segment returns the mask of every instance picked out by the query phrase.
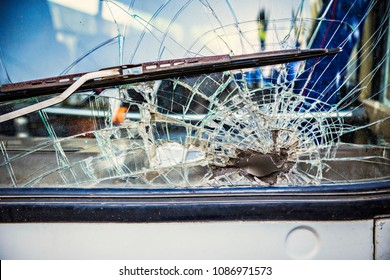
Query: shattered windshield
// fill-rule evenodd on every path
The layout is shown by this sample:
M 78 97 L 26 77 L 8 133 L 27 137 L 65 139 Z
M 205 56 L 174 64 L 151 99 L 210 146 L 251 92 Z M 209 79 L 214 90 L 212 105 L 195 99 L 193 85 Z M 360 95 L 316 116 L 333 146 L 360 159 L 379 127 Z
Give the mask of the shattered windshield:
M 91 0 L 87 1 L 36 0 L 32 1 L 13 1 L 2 5 L 0 21 L 3 28 L 0 41 L 0 187 L 102 187 L 151 188 L 281 186 L 299 187 L 343 184 L 390 179 L 390 89 L 389 67 L 390 36 L 389 25 L 390 3 L 386 1 L 366 0 L 319 0 L 235 1 L 194 0 L 184 1 Z M 173 76 L 153 78 L 155 72 L 174 67 L 180 68 L 182 63 L 196 65 L 203 57 L 231 57 L 261 53 L 293 51 L 324 50 L 333 53 L 312 58 L 273 63 L 261 66 L 223 70 L 199 71 L 186 75 L 176 69 Z M 28 95 L 34 88 L 53 83 L 81 84 L 84 73 L 95 72 L 94 80 L 99 86 L 76 89 L 65 99 L 51 104 L 65 90 L 53 90 L 32 96 Z M 121 74 L 125 79 L 144 75 L 145 79 L 106 85 L 98 84 L 119 65 L 133 65 L 128 68 L 121 67 Z M 29 83 L 17 94 L 7 91 L 20 82 L 57 76 L 64 78 Z M 38 108 L 21 115 L 22 108 Z

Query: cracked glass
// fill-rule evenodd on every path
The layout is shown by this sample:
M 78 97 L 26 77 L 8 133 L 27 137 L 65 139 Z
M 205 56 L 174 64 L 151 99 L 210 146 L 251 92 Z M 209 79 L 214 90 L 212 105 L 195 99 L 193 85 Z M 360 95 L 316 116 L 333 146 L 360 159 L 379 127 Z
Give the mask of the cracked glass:
M 140 65 L 145 62 L 224 55 L 233 56 L 281 50 L 342 48 L 337 54 L 297 61 L 258 67 L 204 73 L 138 82 L 78 90 L 60 103 L 0 123 L 0 187 L 164 188 L 301 187 L 371 182 L 390 179 L 390 114 L 389 67 L 390 35 L 389 26 L 390 4 L 386 1 L 365 0 L 343 1 L 339 0 L 217 1 L 209 0 L 169 1 L 73 1 L 50 0 L 46 1 L 18 1 L 5 4 L 0 19 L 4 30 L 0 36 L 0 76 L 2 86 L 23 81 L 70 74 L 91 72 L 119 65 Z M 37 96 L 0 101 L 1 115 L 50 100 L 62 92 L 54 91 Z M 137 75 L 143 71 L 140 67 L 126 68 L 126 75 Z M 169 67 L 173 64 L 150 64 L 148 69 Z

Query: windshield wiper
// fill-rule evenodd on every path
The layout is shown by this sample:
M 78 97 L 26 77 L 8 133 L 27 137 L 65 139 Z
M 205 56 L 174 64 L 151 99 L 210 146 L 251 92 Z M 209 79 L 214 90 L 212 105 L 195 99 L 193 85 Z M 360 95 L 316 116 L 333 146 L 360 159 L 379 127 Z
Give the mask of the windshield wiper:
M 233 56 L 227 55 L 222 55 L 168 60 L 142 63 L 143 64 L 131 64 L 102 69 L 98 71 L 53 77 L 10 84 L 6 84 L 0 87 L 0 102 L 17 100 L 44 95 L 62 93 L 50 99 L 38 103 L 0 116 L 0 123 L 39 110 L 55 105 L 63 101 L 76 91 L 84 91 L 99 88 L 106 88 L 126 84 L 186 76 L 190 75 L 205 74 L 230 70 L 240 69 L 271 65 L 286 63 L 335 54 L 341 51 L 340 47 L 335 49 L 311 49 L 303 50 L 299 49 L 275 51 Z

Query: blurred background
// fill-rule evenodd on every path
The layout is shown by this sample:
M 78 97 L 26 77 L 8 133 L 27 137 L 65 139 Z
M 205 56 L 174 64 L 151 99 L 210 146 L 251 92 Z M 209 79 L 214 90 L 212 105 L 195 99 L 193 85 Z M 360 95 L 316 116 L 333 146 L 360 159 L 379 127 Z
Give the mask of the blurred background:
M 342 47 L 344 51 L 333 58 L 288 64 L 284 82 L 293 82 L 295 93 L 326 102 L 332 106 L 346 100 L 348 104 L 342 109 L 361 108 L 364 104 L 365 112 L 359 119 L 368 118 L 371 123 L 383 119 L 369 128 L 389 139 L 389 108 L 390 104 L 389 83 L 389 2 L 372 0 L 310 0 L 244 1 L 190 0 L 186 1 L 90 0 L 79 1 L 67 0 L 22 0 L 1 2 L 0 17 L 0 83 L 3 84 L 53 76 L 90 71 L 121 64 L 138 63 L 174 58 L 224 54 L 234 55 L 281 49 L 306 48 L 329 48 Z M 272 84 L 280 82 L 280 70 L 269 67 L 261 70 L 261 74 L 255 71 L 247 73 L 247 82 L 263 79 Z M 0 132 L 14 134 L 15 129 L 3 126 Z M 73 106 L 79 101 L 72 102 L 72 98 L 66 102 Z M 319 110 L 330 110 L 326 107 Z
M 264 37 L 267 50 L 286 48 L 296 38 L 284 38 L 289 32 L 292 24 L 291 20 L 298 13 L 303 22 L 300 37 L 303 48 L 306 44 L 305 37 L 314 23 L 310 18 L 315 18 L 320 11 L 322 0 L 303 1 L 299 0 L 261 1 L 206 1 L 138 1 L 134 0 L 112 1 L 86 0 L 82 1 L 62 0 L 22 0 L 20 1 L 8 1 L 1 4 L 0 18 L 2 29 L 0 40 L 2 71 L 6 70 L 9 78 L 14 82 L 56 75 L 66 72 L 83 72 L 120 64 L 135 63 L 171 58 L 228 53 L 238 54 L 256 52 L 261 50 L 259 37 Z M 268 22 L 268 29 L 273 31 L 260 34 L 258 20 L 262 14 L 263 22 Z M 2 73 L 3 83 L 8 78 Z

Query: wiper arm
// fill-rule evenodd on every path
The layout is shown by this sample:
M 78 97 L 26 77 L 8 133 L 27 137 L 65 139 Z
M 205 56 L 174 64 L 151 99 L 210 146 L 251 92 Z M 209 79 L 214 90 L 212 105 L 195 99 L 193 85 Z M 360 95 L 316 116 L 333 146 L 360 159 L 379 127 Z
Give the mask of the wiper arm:
M 79 90 L 88 90 L 96 88 L 102 88 L 138 82 L 142 82 L 190 75 L 203 74 L 238 69 L 279 64 L 308 59 L 338 53 L 342 49 L 312 49 L 306 50 L 294 49 L 290 50 L 275 51 L 233 56 L 227 55 L 223 55 L 192 58 L 179 59 L 124 65 L 102 69 L 100 70 L 113 70 L 115 74 L 109 77 L 95 78 L 88 81 L 79 87 Z M 79 73 L 70 75 L 60 76 L 28 81 L 9 84 L 5 84 L 0 87 L 0 102 L 21 99 L 62 92 L 80 78 L 87 73 Z
M 50 99 L 41 102 L 0 116 L 0 123 L 29 113 L 49 107 L 62 102 L 74 92 L 116 86 L 126 84 L 186 76 L 190 75 L 205 74 L 230 70 L 272 65 L 297 61 L 329 55 L 338 53 L 342 50 L 338 48 L 336 49 L 313 49 L 303 50 L 299 49 L 275 51 L 233 56 L 227 55 L 222 55 L 168 60 L 135 64 L 123 65 L 104 69 L 94 72 L 81 73 L 22 82 L 9 84 L 6 84 L 0 87 L 0 102 L 18 100 L 42 95 L 62 93 Z

